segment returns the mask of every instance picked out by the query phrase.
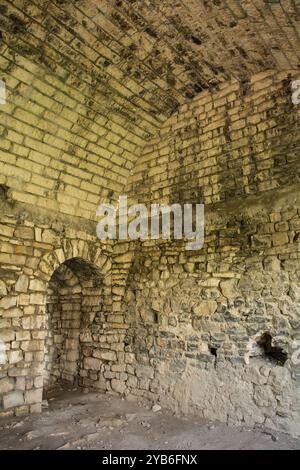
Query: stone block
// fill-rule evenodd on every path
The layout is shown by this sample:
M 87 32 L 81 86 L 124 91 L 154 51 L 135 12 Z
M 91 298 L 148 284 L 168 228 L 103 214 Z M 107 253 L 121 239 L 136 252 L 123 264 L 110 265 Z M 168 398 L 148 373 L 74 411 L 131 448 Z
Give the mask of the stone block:
M 237 283 L 235 279 L 228 279 L 230 280 L 221 281 L 220 284 L 220 288 L 223 296 L 227 298 L 228 299 L 233 299 L 239 295 L 237 288 Z
M 21 346 L 22 351 L 30 352 L 37 351 L 41 351 L 43 348 L 43 342 L 39 340 L 33 340 L 29 341 L 22 341 Z
M 47 282 L 36 279 L 33 279 L 35 280 L 31 280 L 29 284 L 29 289 L 32 291 L 45 292 L 46 290 L 46 283 Z
M 279 233 L 274 233 L 272 236 L 272 241 L 274 246 L 281 246 L 289 243 L 289 238 L 287 233 L 283 232 L 277 232 Z
M 14 380 L 10 378 L 6 377 L 1 379 L 0 380 L 0 394 L 2 395 L 12 391 L 14 388 Z
M 17 297 L 13 296 L 6 296 L 0 300 L 0 308 L 5 309 L 9 309 L 16 306 L 17 304 Z
M 33 305 L 44 305 L 45 299 L 43 294 L 36 293 L 32 293 L 31 295 L 30 293 L 30 304 Z
M 39 389 L 33 389 L 26 391 L 24 395 L 25 397 L 25 404 L 31 404 L 40 403 L 42 400 L 42 388 L 37 388 Z
M 17 292 L 26 293 L 28 289 L 29 280 L 27 276 L 23 274 L 18 278 L 18 279 L 15 285 L 15 291 Z
M 193 311 L 195 315 L 202 316 L 208 316 L 212 315 L 216 312 L 218 305 L 216 301 L 214 300 L 206 300 L 208 301 L 204 301 L 200 304 L 193 307 Z
M 24 359 L 22 351 L 18 350 L 14 351 L 10 351 L 6 354 L 8 354 L 8 359 L 10 364 L 14 364 L 20 362 Z
M 14 235 L 17 238 L 28 240 L 34 240 L 34 229 L 30 227 L 26 227 L 22 226 L 24 227 L 19 227 L 15 230 Z
M 112 379 L 111 382 L 111 389 L 116 392 L 121 394 L 125 393 L 126 389 L 126 386 L 124 382 L 120 380 L 116 379 Z
M 16 333 L 14 331 L 6 329 L 0 329 L 0 340 L 3 342 L 7 342 L 14 341 L 16 336 Z
M 4 297 L 6 296 L 8 291 L 7 290 L 6 283 L 5 285 L 4 281 L 0 280 L 0 297 Z

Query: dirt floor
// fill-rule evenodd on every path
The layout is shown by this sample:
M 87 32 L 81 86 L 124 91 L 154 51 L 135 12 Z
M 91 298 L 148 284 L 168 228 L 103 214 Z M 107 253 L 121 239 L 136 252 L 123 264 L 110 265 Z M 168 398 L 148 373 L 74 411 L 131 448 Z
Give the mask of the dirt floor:
M 57 392 L 45 402 L 42 414 L 16 418 L 11 418 L 0 421 L 0 449 L 39 449 L 43 450 L 56 449 L 137 450 L 163 450 L 170 449 L 174 450 L 245 449 L 300 449 L 300 441 L 283 434 L 254 431 L 246 428 L 230 427 L 223 424 L 210 422 L 197 418 L 179 418 L 162 410 L 155 411 L 144 405 L 123 400 L 116 397 L 94 393 L 84 394 L 76 390 L 69 392 Z

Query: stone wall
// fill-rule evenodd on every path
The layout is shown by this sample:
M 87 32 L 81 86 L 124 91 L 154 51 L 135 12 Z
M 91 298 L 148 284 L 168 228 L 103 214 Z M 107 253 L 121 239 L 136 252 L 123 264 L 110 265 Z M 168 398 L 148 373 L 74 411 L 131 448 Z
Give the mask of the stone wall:
M 299 319 L 300 285 L 299 240 L 300 207 L 299 191 L 275 195 L 276 199 L 255 199 L 243 206 L 238 204 L 230 210 L 226 206 L 220 214 L 209 210 L 206 215 L 205 249 L 198 252 L 187 252 L 183 244 L 145 242 L 137 255 L 128 280 L 126 299 L 124 307 L 126 322 L 129 326 L 124 349 L 134 354 L 135 379 L 127 381 L 132 394 L 160 401 L 162 405 L 182 413 L 192 413 L 221 421 L 273 428 L 299 434 L 299 366 L 296 353 L 300 338 Z M 275 226 L 284 229 L 276 232 Z M 268 240 L 263 245 L 260 240 Z
M 135 379 L 128 382 L 132 394 L 159 400 L 163 405 L 184 413 L 192 413 L 226 422 L 279 429 L 299 435 L 299 363 L 297 353 L 300 335 L 300 270 L 299 125 L 300 109 L 291 105 L 290 78 L 287 74 L 267 72 L 254 76 L 246 85 L 233 82 L 213 93 L 205 92 L 191 103 L 182 107 L 163 127 L 159 137 L 147 146 L 132 178 L 133 192 L 140 202 L 181 203 L 192 202 L 205 203 L 205 243 L 202 251 L 187 251 L 183 242 L 141 241 L 128 280 L 124 308 L 129 326 L 124 348 L 134 354 Z

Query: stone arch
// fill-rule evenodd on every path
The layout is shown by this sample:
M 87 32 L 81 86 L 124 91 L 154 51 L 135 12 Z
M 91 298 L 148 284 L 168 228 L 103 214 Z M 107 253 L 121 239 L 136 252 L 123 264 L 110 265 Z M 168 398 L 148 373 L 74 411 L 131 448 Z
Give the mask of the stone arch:
M 86 361 L 86 358 L 91 357 L 95 348 L 95 342 L 91 340 L 93 335 L 101 335 L 111 292 L 111 261 L 108 254 L 100 247 L 86 241 L 64 239 L 60 248 L 45 254 L 41 259 L 31 285 L 31 302 L 35 307 L 35 319 L 33 319 L 35 335 L 41 339 L 38 356 L 36 354 L 35 371 L 43 385 L 44 389 L 58 381 L 85 386 L 89 379 L 98 381 L 101 370 L 95 371 L 87 368 L 92 366 L 92 360 Z M 59 329 L 61 329 L 61 335 L 62 343 L 58 349 L 54 342 L 54 334 L 59 341 Z M 56 318 L 56 325 L 51 329 L 49 318 L 54 311 Z M 58 316 L 64 310 L 64 319 Z M 56 361 L 54 369 L 52 361 Z M 70 282 L 68 286 L 67 278 Z
M 82 240 L 63 239 L 61 247 L 44 255 L 41 259 L 35 276 L 40 279 L 44 279 L 48 283 L 53 273 L 60 265 L 69 260 L 75 258 L 80 258 L 94 265 L 102 273 L 103 279 L 106 279 L 106 286 L 108 283 L 108 278 L 110 274 L 111 266 L 111 262 L 107 255 L 102 248 L 86 241 Z
M 55 384 L 58 382 L 62 383 L 66 382 L 70 385 L 82 385 L 82 379 L 86 374 L 84 357 L 88 357 L 92 349 L 92 341 L 93 335 L 98 333 L 104 320 L 103 303 L 103 286 L 101 272 L 96 266 L 82 258 L 71 258 L 62 263 L 54 272 L 48 284 L 45 311 L 45 352 L 43 382 L 45 388 Z

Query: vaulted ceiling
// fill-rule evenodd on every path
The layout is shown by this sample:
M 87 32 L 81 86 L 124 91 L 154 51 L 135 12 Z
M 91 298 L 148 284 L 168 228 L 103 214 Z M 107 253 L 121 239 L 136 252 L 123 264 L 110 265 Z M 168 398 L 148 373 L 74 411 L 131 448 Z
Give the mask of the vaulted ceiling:
M 203 90 L 216 88 L 219 83 L 234 77 L 246 82 L 251 75 L 261 70 L 295 68 L 300 67 L 300 0 L 59 0 L 0 0 L 0 78 L 6 79 L 12 105 L 19 106 L 29 112 L 39 105 L 46 111 L 36 110 L 41 120 L 35 124 L 39 127 L 47 112 L 53 113 L 48 118 L 56 123 L 53 115 L 61 116 L 59 103 L 69 111 L 66 121 L 70 120 L 65 138 L 58 130 L 49 131 L 53 138 L 62 138 L 70 144 L 63 151 L 73 157 L 75 166 L 88 157 L 89 152 L 96 155 L 92 163 L 99 165 L 101 176 L 110 181 L 116 181 L 121 188 L 134 165 L 146 140 L 155 134 L 165 120 L 177 110 L 179 105 L 191 99 Z M 38 92 L 48 96 L 50 101 L 39 102 Z M 92 133 L 87 144 L 80 143 L 80 138 L 85 139 L 88 131 Z M 114 191 L 118 191 L 113 184 L 107 186 Z M 52 128 L 43 124 L 42 128 Z M 9 122 L 12 129 L 16 126 Z M 22 102 L 22 96 L 28 100 Z

